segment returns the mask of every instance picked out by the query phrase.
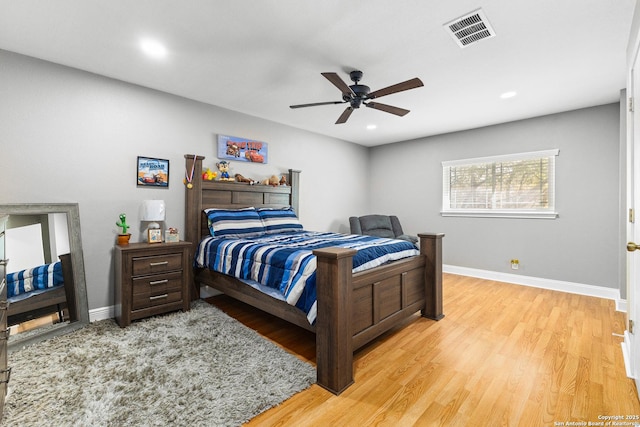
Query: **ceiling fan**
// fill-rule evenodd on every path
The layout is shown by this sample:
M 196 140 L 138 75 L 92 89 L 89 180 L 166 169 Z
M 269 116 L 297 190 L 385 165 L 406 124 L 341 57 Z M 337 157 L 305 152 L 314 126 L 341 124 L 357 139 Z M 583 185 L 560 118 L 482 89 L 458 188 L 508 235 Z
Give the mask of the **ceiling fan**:
M 415 78 L 381 89 L 371 92 L 369 87 L 358 83 L 362 78 L 363 74 L 362 71 L 351 71 L 349 75 L 354 84 L 349 86 L 344 81 L 337 73 L 326 72 L 321 74 L 326 78 L 342 92 L 342 101 L 333 101 L 294 105 L 289 106 L 291 109 L 324 105 L 349 103 L 350 104 L 339 117 L 335 124 L 345 123 L 348 119 L 353 111 L 363 105 L 367 107 L 382 111 L 400 116 L 406 115 L 410 110 L 371 101 L 376 98 L 411 89 L 417 88 L 423 86 L 423 82 L 419 78 Z

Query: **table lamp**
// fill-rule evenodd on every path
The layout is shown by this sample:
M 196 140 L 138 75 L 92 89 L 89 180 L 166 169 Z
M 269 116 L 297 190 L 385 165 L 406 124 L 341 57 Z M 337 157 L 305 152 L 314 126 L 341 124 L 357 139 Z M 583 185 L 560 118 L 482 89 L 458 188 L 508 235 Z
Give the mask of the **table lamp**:
M 147 240 L 149 243 L 162 242 L 162 230 L 159 222 L 163 222 L 165 219 L 165 204 L 164 200 L 144 200 L 141 206 L 140 215 L 141 221 L 145 222 L 149 222 L 147 229 Z

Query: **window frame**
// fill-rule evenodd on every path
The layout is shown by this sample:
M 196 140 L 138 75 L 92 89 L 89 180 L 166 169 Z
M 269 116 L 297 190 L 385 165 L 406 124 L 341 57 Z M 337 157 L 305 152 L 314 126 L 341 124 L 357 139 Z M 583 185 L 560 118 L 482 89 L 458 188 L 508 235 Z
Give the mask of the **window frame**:
M 556 158 L 559 154 L 559 149 L 553 149 L 539 151 L 492 156 L 446 161 L 441 162 L 442 166 L 442 201 L 441 216 L 446 217 L 487 217 L 510 218 L 549 219 L 556 219 L 559 215 L 556 209 L 555 168 Z M 511 161 L 539 159 L 542 158 L 549 158 L 548 186 L 548 208 L 540 209 L 522 209 L 514 208 L 502 209 L 454 208 L 445 208 L 450 205 L 450 183 L 449 179 L 451 167 L 460 166 L 470 166 L 482 164 L 488 164 Z

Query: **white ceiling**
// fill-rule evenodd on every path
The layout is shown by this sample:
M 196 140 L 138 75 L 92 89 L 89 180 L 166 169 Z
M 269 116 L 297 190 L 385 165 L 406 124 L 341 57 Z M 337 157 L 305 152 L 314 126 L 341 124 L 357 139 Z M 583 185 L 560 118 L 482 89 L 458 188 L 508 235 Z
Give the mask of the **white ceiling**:
M 96 73 L 367 146 L 372 146 L 619 101 L 619 90 L 625 87 L 625 57 L 635 0 L 461 0 L 451 1 L 415 0 L 187 0 L 0 0 L 0 48 Z M 419 76 L 425 86 L 381 98 L 380 102 L 412 110 L 404 118 L 367 108 L 356 109 L 346 124 L 334 124 L 346 105 L 332 105 L 290 110 L 289 105 L 342 99 L 339 90 L 319 73 L 338 72 L 349 85 L 348 71 L 355 69 L 365 72 L 361 82 L 375 90 Z M 461 50 L 442 25 L 481 7 L 497 35 Z M 169 54 L 161 60 L 144 57 L 138 45 L 143 37 L 153 37 L 166 45 Z M 517 97 L 503 100 L 498 96 L 507 91 L 518 91 Z M 376 130 L 366 130 L 368 124 L 377 124 Z

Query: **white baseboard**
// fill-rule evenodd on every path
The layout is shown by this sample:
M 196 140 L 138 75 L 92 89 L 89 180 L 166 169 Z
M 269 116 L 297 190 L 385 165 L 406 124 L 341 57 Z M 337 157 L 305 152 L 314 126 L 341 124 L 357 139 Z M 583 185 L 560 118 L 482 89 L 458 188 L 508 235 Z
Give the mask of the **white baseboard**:
M 616 311 L 627 313 L 627 300 L 625 299 L 620 299 L 616 300 Z
M 114 306 L 105 307 L 94 309 L 89 310 L 89 318 L 90 322 L 93 322 L 113 318 L 115 317 L 115 311 Z
M 632 372 L 630 361 L 630 354 L 631 338 L 628 331 L 624 331 L 624 340 L 621 344 L 624 362 L 627 377 L 634 379 L 635 377 Z
M 106 306 L 108 307 L 103 307 L 89 310 L 89 318 L 90 322 L 93 322 L 106 319 L 115 318 L 115 310 L 114 306 Z M 205 285 L 200 288 L 200 298 L 207 298 L 213 296 L 223 294 L 217 290 Z
M 626 300 L 621 300 L 619 290 L 617 289 L 570 282 L 526 276 L 515 274 L 490 271 L 450 265 L 443 265 L 443 272 L 509 283 L 576 294 L 596 297 L 613 300 L 616 305 L 616 310 L 626 312 Z

